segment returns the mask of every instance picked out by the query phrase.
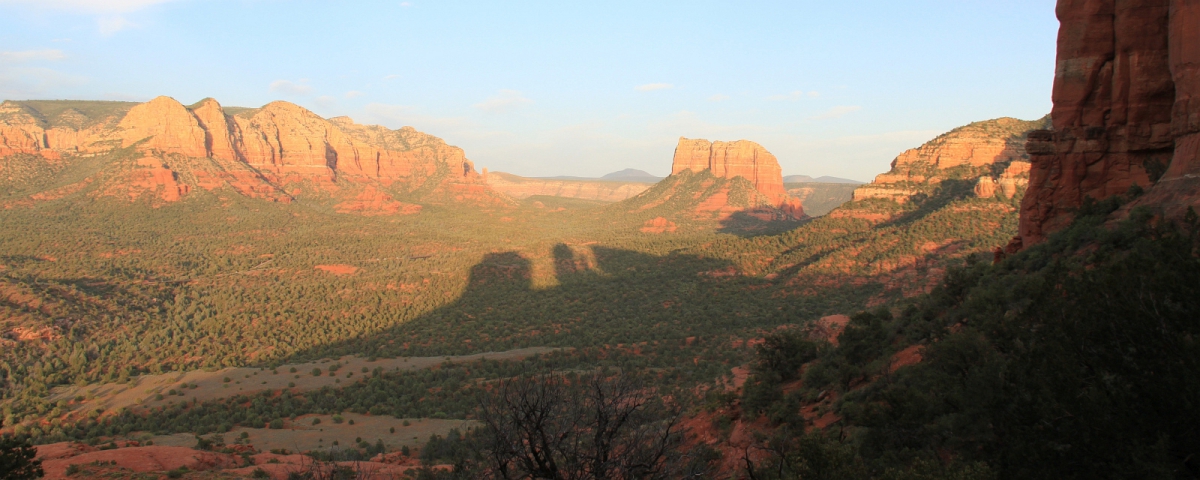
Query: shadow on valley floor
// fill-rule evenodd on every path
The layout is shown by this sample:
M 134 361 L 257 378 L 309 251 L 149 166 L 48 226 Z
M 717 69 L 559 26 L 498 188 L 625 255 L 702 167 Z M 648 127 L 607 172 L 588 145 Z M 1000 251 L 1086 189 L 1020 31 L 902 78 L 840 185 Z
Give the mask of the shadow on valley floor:
M 774 235 L 780 234 L 792 230 L 812 221 L 812 217 L 801 220 L 784 220 L 773 218 L 778 212 L 771 210 L 765 210 L 750 209 L 736 212 L 719 222 L 718 232 L 735 235 L 745 238 Z
M 560 244 L 552 249 L 557 286 L 535 289 L 532 280 L 534 269 L 530 259 L 513 251 L 490 253 L 471 269 L 468 284 L 456 301 L 431 311 L 411 321 L 343 342 L 333 343 L 298 353 L 285 362 L 355 354 L 385 357 L 456 355 L 538 346 L 561 347 L 586 347 L 703 336 L 731 337 L 756 334 L 761 329 L 811 320 L 826 314 L 858 310 L 879 288 L 802 285 L 741 275 L 731 263 L 723 260 L 678 254 L 659 256 L 600 246 L 575 246 Z

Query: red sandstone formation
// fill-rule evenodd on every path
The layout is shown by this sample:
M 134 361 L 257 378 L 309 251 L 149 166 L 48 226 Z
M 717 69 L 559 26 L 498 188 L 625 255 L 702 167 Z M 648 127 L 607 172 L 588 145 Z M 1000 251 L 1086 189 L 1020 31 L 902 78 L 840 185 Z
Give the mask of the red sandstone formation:
M 798 220 L 806 217 L 800 201 L 788 195 L 783 185 L 781 169 L 775 156 L 757 143 L 744 140 L 732 142 L 712 142 L 700 139 L 689 139 L 681 137 L 675 152 L 672 168 L 672 176 L 687 172 L 709 172 L 718 178 L 731 179 L 742 177 L 749 182 L 760 197 L 755 206 L 749 209 L 729 204 L 730 188 L 724 188 L 703 200 L 699 205 L 696 212 L 699 216 L 712 216 L 720 220 L 727 219 L 735 213 L 743 212 L 766 221 L 781 220 Z
M 409 215 L 419 213 L 423 207 L 419 205 L 409 204 L 397 201 L 392 196 L 377 190 L 374 186 L 368 185 L 363 191 L 352 200 L 345 201 L 335 206 L 335 210 L 341 213 L 350 213 L 365 216 L 398 215 Z
M 677 229 L 677 225 L 663 217 L 656 217 L 656 218 L 646 221 L 640 230 L 645 233 L 658 233 L 675 232 Z
M 975 195 L 980 198 L 990 198 L 994 197 L 996 189 L 996 183 L 991 176 L 983 176 L 978 181 L 974 189 Z
M 204 157 L 208 155 L 205 130 L 193 113 L 172 98 L 160 96 L 146 103 L 141 104 L 130 110 L 118 125 L 124 146 L 129 146 L 139 142 L 145 142 L 140 145 L 144 151 L 153 151 L 178 154 L 190 157 Z
M 973 123 L 953 130 L 915 149 L 908 150 L 893 160 L 891 171 L 877 176 L 873 182 L 855 189 L 853 199 L 857 201 L 874 198 L 892 200 L 902 204 L 921 191 L 923 186 L 940 183 L 956 174 L 977 175 L 976 195 L 982 198 L 994 197 L 998 185 L 1000 191 L 1010 199 L 1017 193 L 1017 186 L 1024 185 L 1029 156 L 1025 150 L 1026 135 L 1045 125 L 1045 120 L 1023 121 L 1011 118 L 1001 118 L 993 120 Z M 992 177 L 991 167 L 998 164 L 1007 166 L 999 181 Z
M 460 149 L 408 127 L 398 130 L 359 125 L 345 117 L 326 120 L 301 107 L 285 102 L 274 102 L 256 110 L 230 115 L 214 100 L 208 98 L 189 108 L 168 97 L 159 97 L 85 128 L 86 117 L 74 112 L 81 119 L 72 120 L 70 109 L 56 120 L 54 127 L 36 111 L 17 102 L 0 103 L 0 156 L 24 153 L 59 159 L 64 154 L 106 153 L 114 148 L 134 146 L 150 154 L 212 159 L 218 163 L 218 170 L 240 170 L 230 167 L 230 163 L 249 165 L 286 183 L 291 180 L 331 180 L 337 177 L 361 178 L 389 183 L 397 180 L 431 176 L 445 168 L 452 180 L 478 183 L 473 166 Z
M 779 202 L 783 202 L 787 196 L 783 183 L 781 169 L 775 156 L 757 143 L 744 140 L 732 142 L 711 142 L 701 139 L 689 139 L 681 137 L 675 152 L 672 169 L 672 175 L 685 171 L 699 172 L 707 170 L 717 177 L 730 178 L 740 176 L 750 181 L 759 192 Z
M 181 184 L 177 181 L 175 172 L 166 167 L 159 159 L 152 157 L 147 157 L 137 160 L 135 169 L 131 172 L 129 180 L 125 183 L 126 192 L 133 200 L 148 193 L 156 196 L 163 201 L 170 202 L 178 201 L 183 196 L 190 192 L 190 185 Z
M 1031 133 L 1027 147 L 1033 158 L 1030 185 L 1022 204 L 1019 234 L 1009 246 L 1010 251 L 1042 241 L 1049 233 L 1065 227 L 1072 219 L 1072 212 L 1089 197 L 1098 200 L 1126 193 L 1134 183 L 1149 191 L 1133 204 L 1153 206 L 1169 217 L 1183 216 L 1189 206 L 1200 207 L 1200 3 L 1193 0 L 1060 0 L 1057 11 L 1061 25 L 1058 41 L 1058 57 L 1053 93 L 1053 130 Z

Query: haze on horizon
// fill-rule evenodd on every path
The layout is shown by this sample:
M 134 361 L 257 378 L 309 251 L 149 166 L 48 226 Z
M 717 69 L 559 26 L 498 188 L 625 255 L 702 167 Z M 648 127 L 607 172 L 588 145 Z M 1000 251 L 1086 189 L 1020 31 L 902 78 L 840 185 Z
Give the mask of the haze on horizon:
M 1005 116 L 1033 119 L 1049 113 L 1057 27 L 1052 0 L 886 2 L 878 0 L 845 4 L 809 1 L 699 2 L 587 2 L 377 1 L 345 3 L 273 0 L 0 0 L 0 99 L 79 99 L 144 101 L 164 94 L 188 104 L 209 96 L 228 106 L 256 107 L 275 100 L 291 101 L 327 117 L 343 115 L 393 128 L 410 125 L 463 148 L 477 166 L 529 176 L 596 176 L 633 167 L 658 175 L 668 174 L 677 137 L 756 141 L 778 156 L 785 174 L 827 175 L 867 181 L 884 170 L 896 155 L 963 123 Z

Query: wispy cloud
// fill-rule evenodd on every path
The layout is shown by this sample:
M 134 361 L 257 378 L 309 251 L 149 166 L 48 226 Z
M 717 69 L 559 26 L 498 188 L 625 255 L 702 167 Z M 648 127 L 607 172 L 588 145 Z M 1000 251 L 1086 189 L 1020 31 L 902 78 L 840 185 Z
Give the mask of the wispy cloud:
M 64 59 L 66 56 L 63 51 L 55 49 L 46 49 L 42 50 L 10 51 L 0 51 L 0 62 L 7 63 L 14 63 L 32 61 L 51 61 Z
M 673 84 L 665 83 L 649 83 L 651 84 L 646 84 L 635 87 L 635 90 L 644 92 L 669 89 L 675 88 Z
M 313 88 L 309 85 L 307 79 L 302 79 L 296 83 L 289 80 L 277 80 L 272 82 L 269 86 L 269 91 L 291 95 L 301 96 L 309 94 L 313 92 Z
M 814 120 L 828 120 L 841 118 L 849 114 L 860 111 L 863 107 L 859 106 L 836 106 L 821 114 L 810 118 Z
M 719 102 L 724 101 L 730 99 L 730 97 L 726 95 L 720 94 L 716 94 L 709 97 L 708 96 L 708 101 L 713 102 Z
M 71 13 L 98 14 L 128 13 L 156 5 L 173 2 L 178 0 L 0 0 L 0 5 L 28 5 L 36 8 L 58 10 Z
M 820 96 L 820 92 L 812 91 L 806 92 L 799 90 L 787 94 L 770 96 L 767 100 L 776 101 L 796 101 L 805 98 L 816 98 Z
M 345 92 L 344 96 L 345 98 L 350 99 L 356 98 L 364 95 L 364 92 L 359 91 L 355 90 Z
M 402 7 L 412 7 L 413 5 L 413 3 L 409 2 L 401 2 L 400 5 Z
M 526 104 L 533 103 L 533 100 L 525 97 L 518 91 L 512 90 L 500 90 L 498 94 L 491 97 L 480 103 L 473 105 L 476 108 L 489 113 L 502 113 L 507 112 Z
M 137 24 L 120 15 L 110 15 L 108 16 L 103 16 L 97 19 L 98 28 L 101 34 L 105 36 L 111 35 L 123 30 L 137 27 Z
M 388 80 L 400 78 L 403 76 L 399 74 L 391 74 L 384 77 L 384 80 Z

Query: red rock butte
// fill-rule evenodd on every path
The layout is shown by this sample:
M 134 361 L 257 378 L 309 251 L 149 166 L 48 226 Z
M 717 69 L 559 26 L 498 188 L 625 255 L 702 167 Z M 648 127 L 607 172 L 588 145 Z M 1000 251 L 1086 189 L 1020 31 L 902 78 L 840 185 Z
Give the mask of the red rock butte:
M 755 142 L 740 140 L 733 142 L 711 141 L 700 139 L 689 139 L 681 137 L 674 155 L 672 170 L 672 175 L 687 171 L 698 172 L 709 171 L 717 177 L 726 178 L 742 177 L 750 181 L 759 192 L 773 200 L 777 206 L 786 204 L 789 198 L 783 185 L 782 171 L 775 156 Z
M 1022 202 L 1019 234 L 1010 245 L 1010 251 L 1042 241 L 1050 233 L 1068 226 L 1075 210 L 1088 198 L 1099 200 L 1128 192 L 1134 183 L 1148 191 L 1132 204 L 1151 206 L 1170 218 L 1184 215 L 1188 207 L 1200 207 L 1200 2 L 1193 0 L 1059 0 L 1056 12 L 1061 24 L 1058 40 L 1058 54 L 1053 93 L 1052 130 L 1030 133 L 1027 149 L 1033 159 L 1029 188 Z
M 115 149 L 135 146 L 147 154 L 198 157 L 245 164 L 262 171 L 281 175 L 333 180 L 338 177 L 360 177 L 387 181 L 420 175 L 432 175 L 444 164 L 454 177 L 475 177 L 473 165 L 459 148 L 447 145 L 442 140 L 407 127 L 397 130 L 357 124 L 347 117 L 325 119 L 299 106 L 285 102 L 274 102 L 258 109 L 239 109 L 232 115 L 210 97 L 188 108 L 170 97 L 162 96 L 92 123 L 64 121 L 64 117 L 78 112 L 70 108 L 52 122 L 18 102 L 7 101 L 0 105 L 0 157 L 21 153 L 57 158 L 67 155 L 103 154 Z

